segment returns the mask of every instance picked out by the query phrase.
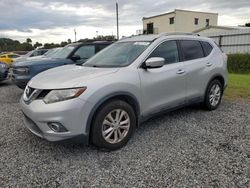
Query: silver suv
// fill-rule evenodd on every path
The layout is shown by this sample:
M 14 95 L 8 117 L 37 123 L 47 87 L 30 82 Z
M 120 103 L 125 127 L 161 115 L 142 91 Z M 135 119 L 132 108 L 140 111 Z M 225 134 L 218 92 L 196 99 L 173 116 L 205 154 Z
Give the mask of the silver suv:
M 28 84 L 20 101 L 22 110 L 24 114 L 26 127 L 36 135 L 51 141 L 58 141 L 73 138 L 79 138 L 86 143 L 90 142 L 99 147 L 114 150 L 122 147 L 128 142 L 137 125 L 149 118 L 157 114 L 195 103 L 203 103 L 208 110 L 215 110 L 219 105 L 225 88 L 227 84 L 227 57 L 211 39 L 187 34 L 163 34 L 159 35 L 149 35 L 126 38 L 117 42 L 100 52 L 82 65 L 67 65 L 46 71 L 33 78 Z

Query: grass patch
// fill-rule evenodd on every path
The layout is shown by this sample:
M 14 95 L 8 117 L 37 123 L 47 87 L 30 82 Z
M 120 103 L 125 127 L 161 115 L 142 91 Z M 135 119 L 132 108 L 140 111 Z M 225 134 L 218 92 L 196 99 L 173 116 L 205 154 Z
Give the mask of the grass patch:
M 228 86 L 225 92 L 225 97 L 230 100 L 234 100 L 239 98 L 243 98 L 250 99 L 250 74 L 229 74 L 229 79 Z

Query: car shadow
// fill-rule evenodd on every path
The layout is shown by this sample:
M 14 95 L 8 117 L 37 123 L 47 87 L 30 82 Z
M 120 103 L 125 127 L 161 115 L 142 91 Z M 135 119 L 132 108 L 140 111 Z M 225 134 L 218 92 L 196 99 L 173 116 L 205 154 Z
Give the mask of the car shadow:
M 5 81 L 0 81 L 0 87 L 7 87 L 11 85 L 12 85 L 14 84 L 10 81 L 12 80 L 3 80 Z

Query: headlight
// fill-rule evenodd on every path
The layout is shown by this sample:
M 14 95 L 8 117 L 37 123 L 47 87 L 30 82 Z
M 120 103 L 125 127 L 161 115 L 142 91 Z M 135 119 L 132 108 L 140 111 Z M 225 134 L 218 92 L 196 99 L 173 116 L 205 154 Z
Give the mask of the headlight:
M 7 65 L 3 63 L 4 64 L 0 64 L 0 67 L 3 68 L 7 68 L 8 66 Z
M 59 90 L 53 90 L 48 93 L 44 98 L 43 101 L 47 104 L 63 101 L 75 98 L 80 96 L 86 89 L 86 87 L 82 87 L 84 88 L 65 89 Z
M 28 74 L 29 70 L 27 67 L 15 67 L 14 69 L 16 73 L 21 74 Z

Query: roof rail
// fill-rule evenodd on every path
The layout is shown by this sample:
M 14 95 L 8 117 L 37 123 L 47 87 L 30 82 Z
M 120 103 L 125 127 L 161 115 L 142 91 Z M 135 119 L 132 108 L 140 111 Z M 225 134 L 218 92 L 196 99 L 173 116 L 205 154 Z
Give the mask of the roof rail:
M 159 36 L 160 37 L 165 36 L 178 35 L 189 35 L 196 36 L 200 36 L 200 35 L 196 33 L 192 33 L 178 32 L 173 32 L 169 33 L 165 32 L 164 33 L 160 33 Z

